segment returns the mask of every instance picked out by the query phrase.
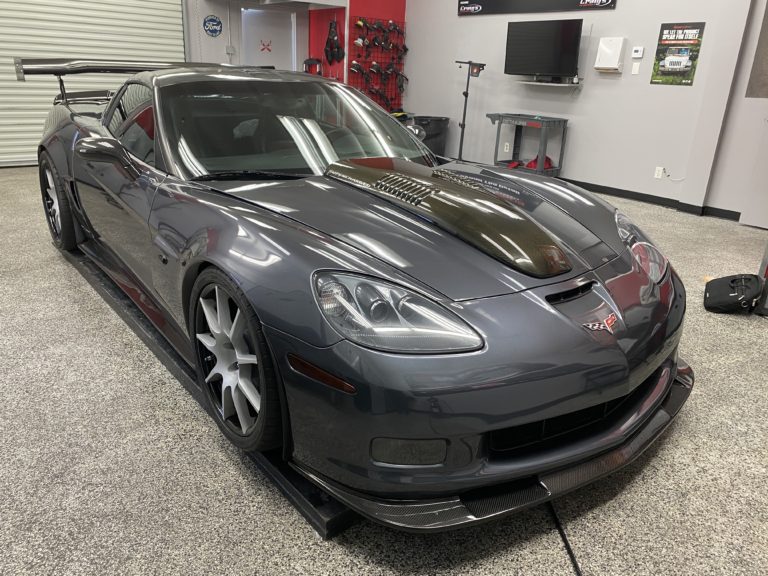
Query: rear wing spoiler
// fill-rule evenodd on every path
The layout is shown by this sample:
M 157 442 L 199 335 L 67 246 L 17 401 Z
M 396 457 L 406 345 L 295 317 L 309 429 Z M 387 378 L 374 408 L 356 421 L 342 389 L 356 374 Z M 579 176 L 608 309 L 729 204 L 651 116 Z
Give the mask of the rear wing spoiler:
M 62 59 L 30 59 L 16 57 L 14 61 L 16 76 L 18 81 L 25 81 L 25 75 L 53 75 L 58 78 L 61 92 L 60 96 L 61 102 L 67 104 L 67 97 L 62 77 L 71 74 L 96 73 L 134 73 L 190 66 L 198 66 L 202 64 L 182 63 L 125 61 L 117 60 L 84 60 Z M 218 64 L 215 66 L 227 66 Z

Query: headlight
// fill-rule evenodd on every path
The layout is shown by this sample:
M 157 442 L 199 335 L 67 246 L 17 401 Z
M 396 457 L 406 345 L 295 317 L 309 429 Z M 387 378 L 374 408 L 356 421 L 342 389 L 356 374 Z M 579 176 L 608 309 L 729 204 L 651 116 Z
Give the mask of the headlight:
M 639 265 L 650 278 L 656 283 L 661 282 L 665 276 L 669 266 L 667 258 L 662 254 L 636 225 L 625 215 L 617 210 L 616 215 L 616 222 L 619 235 L 624 242 L 630 249 Z
M 314 279 L 314 287 L 319 307 L 327 320 L 342 336 L 358 344 L 379 350 L 403 353 L 446 353 L 472 351 L 482 347 L 483 341 L 475 331 L 453 313 L 425 297 L 389 282 L 343 273 L 318 273 Z

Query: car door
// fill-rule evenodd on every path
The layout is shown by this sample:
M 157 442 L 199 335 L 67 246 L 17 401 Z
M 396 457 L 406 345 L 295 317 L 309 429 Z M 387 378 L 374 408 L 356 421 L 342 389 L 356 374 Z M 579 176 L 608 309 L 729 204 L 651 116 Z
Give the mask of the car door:
M 148 259 L 153 255 L 148 225 L 149 215 L 157 188 L 167 175 L 155 165 L 155 114 L 152 88 L 140 83 L 128 83 L 118 95 L 107 113 L 105 124 L 108 130 L 128 152 L 131 159 L 130 167 L 117 162 L 86 161 L 75 166 L 75 173 L 80 201 L 90 223 L 94 236 L 120 260 L 145 286 L 151 284 L 151 269 Z

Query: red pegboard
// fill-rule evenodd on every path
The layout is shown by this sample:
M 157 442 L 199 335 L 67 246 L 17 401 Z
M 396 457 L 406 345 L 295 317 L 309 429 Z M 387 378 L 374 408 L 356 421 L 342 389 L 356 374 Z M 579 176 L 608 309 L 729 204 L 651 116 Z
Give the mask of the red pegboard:
M 350 20 L 349 62 L 348 83 L 363 92 L 391 112 L 402 109 L 403 93 L 407 86 L 408 81 L 403 72 L 404 62 L 407 52 L 405 23 L 401 21 L 386 20 L 357 16 Z
M 335 8 L 331 9 L 309 10 L 309 57 L 322 60 L 322 76 L 343 81 L 344 77 L 344 62 L 336 62 L 332 64 L 327 61 L 324 51 L 329 31 L 329 24 L 334 20 L 337 24 L 337 30 L 342 46 L 346 47 L 346 32 L 345 27 L 346 13 L 344 8 Z

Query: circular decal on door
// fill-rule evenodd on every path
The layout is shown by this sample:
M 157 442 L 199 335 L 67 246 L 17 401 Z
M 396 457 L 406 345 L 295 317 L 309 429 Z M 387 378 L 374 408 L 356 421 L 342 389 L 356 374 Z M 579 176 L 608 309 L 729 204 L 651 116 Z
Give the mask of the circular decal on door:
M 216 37 L 220 35 L 223 29 L 223 25 L 221 20 L 218 16 L 214 15 L 209 15 L 204 18 L 203 22 L 203 26 L 204 30 L 209 36 Z

